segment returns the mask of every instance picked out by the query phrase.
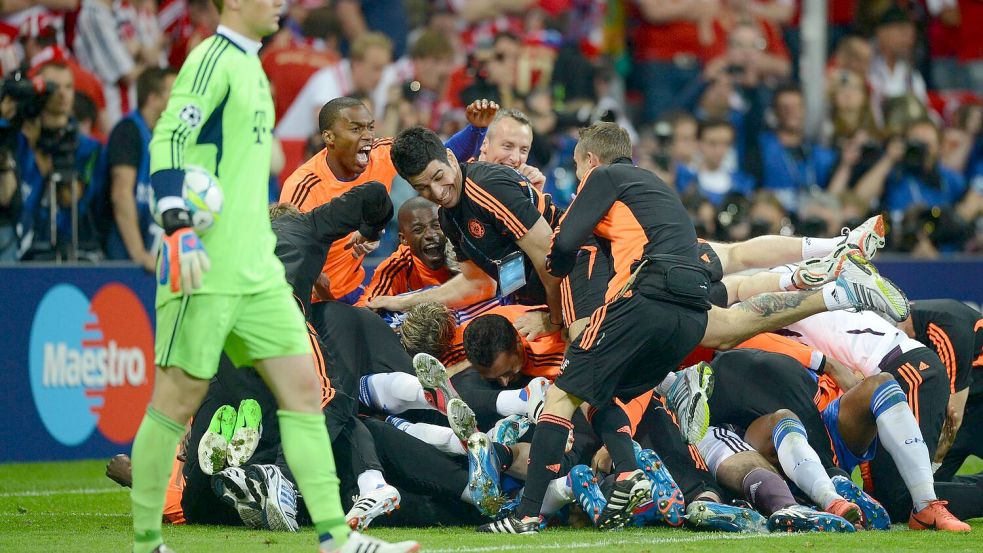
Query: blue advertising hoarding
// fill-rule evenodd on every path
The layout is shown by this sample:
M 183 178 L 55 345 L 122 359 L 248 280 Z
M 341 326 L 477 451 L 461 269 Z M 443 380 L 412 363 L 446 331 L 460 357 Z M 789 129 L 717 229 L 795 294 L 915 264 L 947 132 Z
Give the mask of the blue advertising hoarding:
M 5 420 L 0 427 L 0 462 L 101 458 L 128 451 L 149 399 L 153 381 L 154 280 L 137 267 L 42 267 L 12 266 L 0 269 L 0 382 Z M 960 261 L 913 261 L 877 259 L 877 266 L 904 289 L 911 299 L 955 298 L 978 306 L 983 302 L 983 259 Z
M 4 315 L 0 319 L 0 387 L 2 391 L 5 420 L 0 427 L 0 462 L 103 457 L 128 450 L 150 397 L 154 375 L 153 352 L 153 277 L 140 269 L 117 267 L 49 267 L 13 267 L 0 269 L 0 305 Z

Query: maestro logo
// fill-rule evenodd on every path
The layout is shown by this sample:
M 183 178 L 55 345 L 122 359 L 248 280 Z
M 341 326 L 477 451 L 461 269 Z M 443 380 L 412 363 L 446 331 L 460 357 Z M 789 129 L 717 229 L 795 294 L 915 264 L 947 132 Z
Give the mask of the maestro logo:
M 31 328 L 29 351 L 30 380 L 33 398 L 42 422 L 50 434 L 63 445 L 74 446 L 85 442 L 96 429 L 107 439 L 115 443 L 127 443 L 134 437 L 151 395 L 154 371 L 153 336 L 148 316 L 140 300 L 128 287 L 111 282 L 98 290 L 90 301 L 80 289 L 70 284 L 60 284 L 48 290 L 39 304 Z

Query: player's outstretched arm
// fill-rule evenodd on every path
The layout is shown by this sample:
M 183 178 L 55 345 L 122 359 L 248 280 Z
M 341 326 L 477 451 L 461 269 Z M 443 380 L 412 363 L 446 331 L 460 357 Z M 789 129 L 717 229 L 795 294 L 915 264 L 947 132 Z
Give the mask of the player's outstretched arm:
M 368 301 L 367 306 L 372 309 L 404 312 L 416 305 L 427 302 L 436 302 L 451 308 L 461 308 L 494 297 L 496 289 L 496 283 L 474 263 L 470 261 L 464 261 L 459 264 L 461 272 L 439 286 L 415 293 L 396 296 L 378 296 Z

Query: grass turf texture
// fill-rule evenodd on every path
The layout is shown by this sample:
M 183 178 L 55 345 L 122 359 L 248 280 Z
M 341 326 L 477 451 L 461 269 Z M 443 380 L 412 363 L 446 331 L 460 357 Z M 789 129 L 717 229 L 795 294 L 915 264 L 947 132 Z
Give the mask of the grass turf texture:
M 614 532 L 601 532 L 589 529 L 552 529 L 537 536 L 507 536 L 475 533 L 472 528 L 370 529 L 372 535 L 391 541 L 415 539 L 429 552 L 470 552 L 575 551 L 579 552 L 624 551 L 655 552 L 668 547 L 674 551 L 707 550 L 726 547 L 730 550 L 769 551 L 867 551 L 894 550 L 983 551 L 983 518 L 972 522 L 973 532 L 963 535 L 908 531 L 904 520 L 889 532 L 865 532 L 843 535 L 800 534 L 744 535 L 707 533 L 661 528 L 632 529 Z M 60 551 L 87 552 L 128 551 L 131 537 L 129 493 L 104 477 L 105 461 L 83 461 L 79 462 L 0 465 L 0 552 Z M 164 535 L 168 545 L 180 553 L 204 553 L 313 552 L 315 537 L 309 527 L 296 534 L 275 533 L 226 527 L 164 525 Z M 983 471 L 983 461 L 972 457 L 963 468 L 964 473 Z

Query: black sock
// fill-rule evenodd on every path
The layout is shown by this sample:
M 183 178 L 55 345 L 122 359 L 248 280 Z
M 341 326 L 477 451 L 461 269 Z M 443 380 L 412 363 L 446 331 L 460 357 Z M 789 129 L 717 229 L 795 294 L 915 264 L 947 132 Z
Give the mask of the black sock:
M 495 442 L 491 442 L 497 456 L 499 463 L 499 471 L 504 472 L 508 470 L 513 463 L 513 452 L 508 446 Z
M 554 415 L 542 414 L 536 426 L 530 450 L 528 472 L 521 502 L 516 512 L 518 517 L 539 516 L 543 499 L 550 482 L 561 474 L 565 446 L 572 426 L 570 421 Z
M 796 504 L 787 484 L 779 475 L 764 468 L 756 468 L 745 476 L 742 486 L 745 498 L 761 513 L 768 516 L 781 509 Z
M 595 412 L 591 420 L 592 426 L 607 448 L 613 463 L 613 470 L 615 474 L 634 471 L 638 468 L 632 444 L 630 419 L 621 407 L 612 402 Z

